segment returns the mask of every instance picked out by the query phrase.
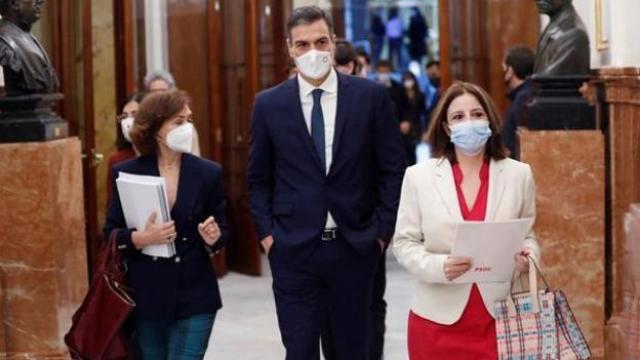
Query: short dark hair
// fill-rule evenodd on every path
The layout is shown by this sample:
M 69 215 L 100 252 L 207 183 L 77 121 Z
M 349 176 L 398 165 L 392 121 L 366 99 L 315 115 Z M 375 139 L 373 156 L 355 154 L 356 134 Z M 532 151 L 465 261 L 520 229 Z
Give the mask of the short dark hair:
M 529 48 L 523 45 L 517 45 L 506 50 L 504 61 L 506 66 L 513 68 L 514 73 L 518 78 L 523 80 L 532 74 L 534 69 L 535 55 Z
M 11 4 L 16 0 L 0 0 L 0 15 L 4 17 L 8 12 L 11 6 Z
M 393 67 L 391 62 L 389 60 L 383 59 L 381 60 L 379 60 L 376 65 L 376 69 L 378 69 L 382 67 L 386 67 L 392 70 L 393 72 Z
M 157 155 L 158 147 L 158 142 L 156 138 L 157 133 L 164 123 L 178 114 L 191 102 L 186 92 L 176 89 L 171 89 L 166 91 L 156 92 L 151 93 L 144 98 L 135 117 L 133 128 L 131 129 L 130 136 L 135 147 L 141 155 Z
M 359 56 L 363 57 L 366 62 L 366 65 L 370 65 L 371 63 L 371 58 L 367 51 L 362 47 L 358 47 L 355 51 L 356 51 L 356 55 Z
M 360 65 L 358 60 L 357 55 L 351 43 L 343 39 L 337 39 L 336 41 L 334 57 L 335 63 L 342 66 L 347 65 L 353 62 L 354 66 L 353 75 L 359 72 Z
M 454 145 L 445 129 L 447 122 L 447 114 L 450 104 L 458 97 L 465 94 L 470 94 L 474 96 L 482 106 L 487 115 L 492 134 L 487 142 L 485 150 L 485 158 L 489 159 L 498 160 L 506 158 L 508 151 L 502 143 L 501 134 L 501 119 L 488 93 L 479 86 L 466 82 L 456 81 L 446 90 L 433 112 L 427 135 L 428 141 L 432 149 L 432 157 L 437 158 L 445 157 L 452 163 L 456 163 L 457 161 Z
M 439 60 L 432 60 L 428 61 L 425 67 L 427 69 L 433 66 L 440 66 L 440 64 Z
M 328 13 L 318 6 L 302 6 L 294 9 L 288 19 L 286 25 L 286 31 L 288 39 L 291 39 L 291 30 L 295 27 L 301 25 L 306 25 L 311 24 L 319 20 L 324 20 L 329 30 L 330 35 L 333 35 L 333 23 Z

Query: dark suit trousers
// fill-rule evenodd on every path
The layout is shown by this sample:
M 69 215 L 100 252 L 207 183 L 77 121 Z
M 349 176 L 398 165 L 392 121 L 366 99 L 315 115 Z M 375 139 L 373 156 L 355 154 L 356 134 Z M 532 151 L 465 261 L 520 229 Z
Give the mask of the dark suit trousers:
M 269 255 L 273 279 L 273 287 L 280 330 L 287 360 L 314 360 L 320 358 L 320 331 L 328 314 L 336 360 L 368 360 L 371 295 L 373 278 L 379 259 L 379 245 L 372 240 L 371 251 L 364 255 L 357 252 L 343 238 L 339 237 L 330 241 L 318 240 L 318 245 L 310 257 L 302 264 L 294 264 L 288 259 L 280 259 L 278 255 L 278 240 L 276 239 Z
M 386 329 L 385 321 L 387 304 L 384 299 L 384 295 L 386 288 L 386 257 L 387 247 L 380 256 L 380 259 L 376 268 L 372 290 L 372 296 L 370 310 L 370 322 L 371 326 L 369 330 L 369 360 L 382 360 L 384 353 L 384 337 Z M 321 332 L 322 352 L 326 360 L 336 360 L 335 347 L 331 330 L 331 323 L 329 317 L 325 315 L 324 324 Z

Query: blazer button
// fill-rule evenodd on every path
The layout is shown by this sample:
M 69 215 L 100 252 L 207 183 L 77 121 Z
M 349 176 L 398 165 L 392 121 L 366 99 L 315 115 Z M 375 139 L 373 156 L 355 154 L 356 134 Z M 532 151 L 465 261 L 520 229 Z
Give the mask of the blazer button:
M 183 237 L 182 240 L 182 241 L 186 241 L 189 239 L 187 237 Z
M 118 248 L 118 250 L 123 250 L 127 248 L 127 246 L 125 245 L 119 245 Z
M 158 259 L 158 257 L 157 256 L 153 256 L 153 261 L 157 261 Z
M 176 263 L 180 263 L 181 261 L 180 257 L 178 256 L 176 256 L 175 261 Z

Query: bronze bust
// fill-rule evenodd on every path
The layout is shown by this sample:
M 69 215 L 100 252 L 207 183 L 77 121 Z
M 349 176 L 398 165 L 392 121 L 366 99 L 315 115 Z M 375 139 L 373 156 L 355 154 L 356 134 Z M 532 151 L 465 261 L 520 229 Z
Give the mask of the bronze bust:
M 53 93 L 58 89 L 59 83 L 56 73 L 45 51 L 40 43 L 30 32 L 33 23 L 39 20 L 45 0 L 0 0 L 0 42 L 0 64 L 3 68 L 5 80 L 5 89 L 7 96 L 16 96 L 34 94 Z
M 535 0 L 540 13 L 550 16 L 550 22 L 540 37 L 538 44 L 534 69 L 535 75 L 573 75 L 588 74 L 590 69 L 590 57 L 589 38 L 585 26 L 574 8 L 571 0 Z

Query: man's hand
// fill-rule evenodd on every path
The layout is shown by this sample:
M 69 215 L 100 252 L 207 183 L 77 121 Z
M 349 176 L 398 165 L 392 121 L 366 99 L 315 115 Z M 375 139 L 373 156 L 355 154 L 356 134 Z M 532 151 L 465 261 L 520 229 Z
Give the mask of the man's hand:
M 273 237 L 270 235 L 261 240 L 261 245 L 266 255 L 268 256 L 274 241 Z

